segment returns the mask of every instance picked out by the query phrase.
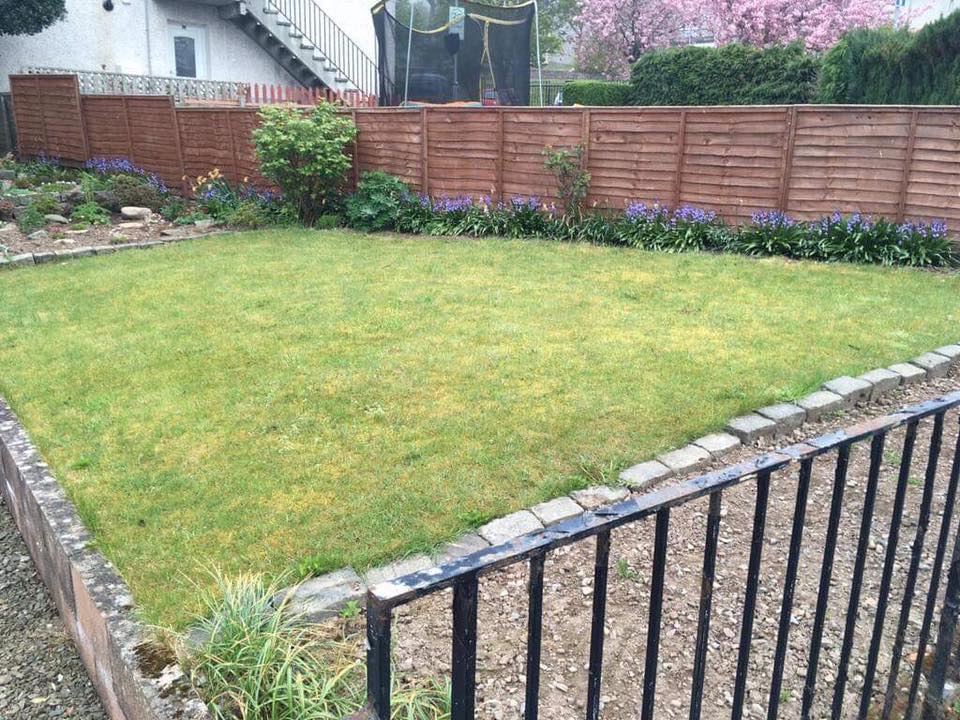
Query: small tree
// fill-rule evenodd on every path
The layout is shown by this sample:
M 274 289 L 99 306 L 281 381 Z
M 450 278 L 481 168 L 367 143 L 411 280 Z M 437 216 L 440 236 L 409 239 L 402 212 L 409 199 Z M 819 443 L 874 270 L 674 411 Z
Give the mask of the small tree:
M 18 0 L 0 0 L 0 36 L 9 35 L 32 35 L 38 33 L 66 15 L 65 0 L 33 0 L 29 2 L 22 2 Z
M 253 139 L 263 175 L 278 185 L 287 200 L 295 206 L 302 221 L 309 225 L 335 205 L 339 189 L 353 162 L 346 149 L 355 140 L 357 129 L 349 117 L 339 113 L 333 104 L 322 102 L 309 111 L 289 106 L 266 106 L 259 112 L 260 124 L 253 132 Z
M 583 206 L 588 194 L 592 175 L 583 168 L 584 154 L 584 149 L 581 144 L 571 148 L 554 149 L 550 146 L 544 150 L 545 162 L 545 167 L 553 172 L 557 179 L 559 197 L 563 206 L 564 218 L 570 221 L 577 221 L 582 218 Z

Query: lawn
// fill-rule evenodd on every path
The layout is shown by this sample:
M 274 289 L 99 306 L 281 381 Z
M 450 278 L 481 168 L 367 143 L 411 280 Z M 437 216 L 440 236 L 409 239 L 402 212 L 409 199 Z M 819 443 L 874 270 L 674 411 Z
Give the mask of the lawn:
M 827 378 L 896 362 L 960 337 L 960 275 L 705 255 L 676 255 L 535 241 L 411 239 L 300 231 L 276 231 L 232 236 L 0 274 L 0 391 L 13 405 L 151 621 L 182 626 L 194 603 L 191 581 L 205 582 L 204 568 L 277 572 L 295 568 L 320 572 L 352 563 L 357 569 L 444 541 L 484 520 L 590 483 L 614 481 L 620 468 L 721 426 L 730 415 L 810 391 Z

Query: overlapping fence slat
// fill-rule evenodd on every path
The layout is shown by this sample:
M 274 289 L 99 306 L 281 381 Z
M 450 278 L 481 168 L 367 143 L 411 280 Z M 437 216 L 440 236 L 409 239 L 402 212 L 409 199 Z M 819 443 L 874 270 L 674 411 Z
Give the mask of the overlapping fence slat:
M 779 209 L 801 218 L 856 211 L 895 218 L 942 219 L 960 227 L 960 107 L 847 106 L 762 106 L 754 107 L 596 108 L 524 108 L 430 107 L 415 109 L 349 108 L 358 126 L 354 180 L 364 171 L 381 170 L 400 177 L 414 189 L 431 195 L 556 198 L 556 180 L 544 166 L 544 149 L 584 145 L 585 164 L 592 177 L 589 203 L 618 210 L 631 201 L 693 204 L 714 210 L 731 222 L 745 221 L 756 210 Z M 217 166 L 226 178 L 266 185 L 258 170 L 250 133 L 257 123 L 257 107 L 175 106 L 172 98 L 160 96 L 80 96 L 74 76 L 34 75 L 11 77 L 21 154 L 31 156 L 43 152 L 76 162 L 95 156 L 125 156 L 177 187 L 183 175 L 198 176 Z

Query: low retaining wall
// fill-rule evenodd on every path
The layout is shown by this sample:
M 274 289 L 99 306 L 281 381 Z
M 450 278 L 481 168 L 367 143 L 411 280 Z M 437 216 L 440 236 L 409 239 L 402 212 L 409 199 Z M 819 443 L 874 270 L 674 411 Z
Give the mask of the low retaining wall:
M 204 720 L 209 717 L 206 708 L 175 666 L 152 668 L 144 644 L 149 637 L 145 626 L 134 618 L 132 594 L 112 565 L 89 545 L 92 539 L 60 485 L 52 475 L 9 406 L 0 397 L 0 489 L 43 581 L 56 604 L 69 634 L 74 641 L 107 712 L 113 720 Z

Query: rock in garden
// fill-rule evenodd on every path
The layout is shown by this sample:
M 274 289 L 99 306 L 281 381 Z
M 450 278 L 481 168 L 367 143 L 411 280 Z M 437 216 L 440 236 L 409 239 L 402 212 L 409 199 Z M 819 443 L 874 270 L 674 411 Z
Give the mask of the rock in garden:
M 122 222 L 116 226 L 123 229 L 140 229 L 144 227 L 144 222 Z
M 28 239 L 36 241 L 48 239 L 49 237 L 46 231 L 41 229 L 33 232 L 28 235 Z
M 59 214 L 48 214 L 44 216 L 44 220 L 48 223 L 62 224 L 66 224 L 69 222 L 67 218 Z
M 208 229 L 213 227 L 217 225 L 217 221 L 212 218 L 205 218 L 194 221 L 194 225 L 197 227 L 203 229 Z
M 126 220 L 147 220 L 152 216 L 152 211 L 148 208 L 133 206 L 125 206 L 121 208 L 121 216 Z

